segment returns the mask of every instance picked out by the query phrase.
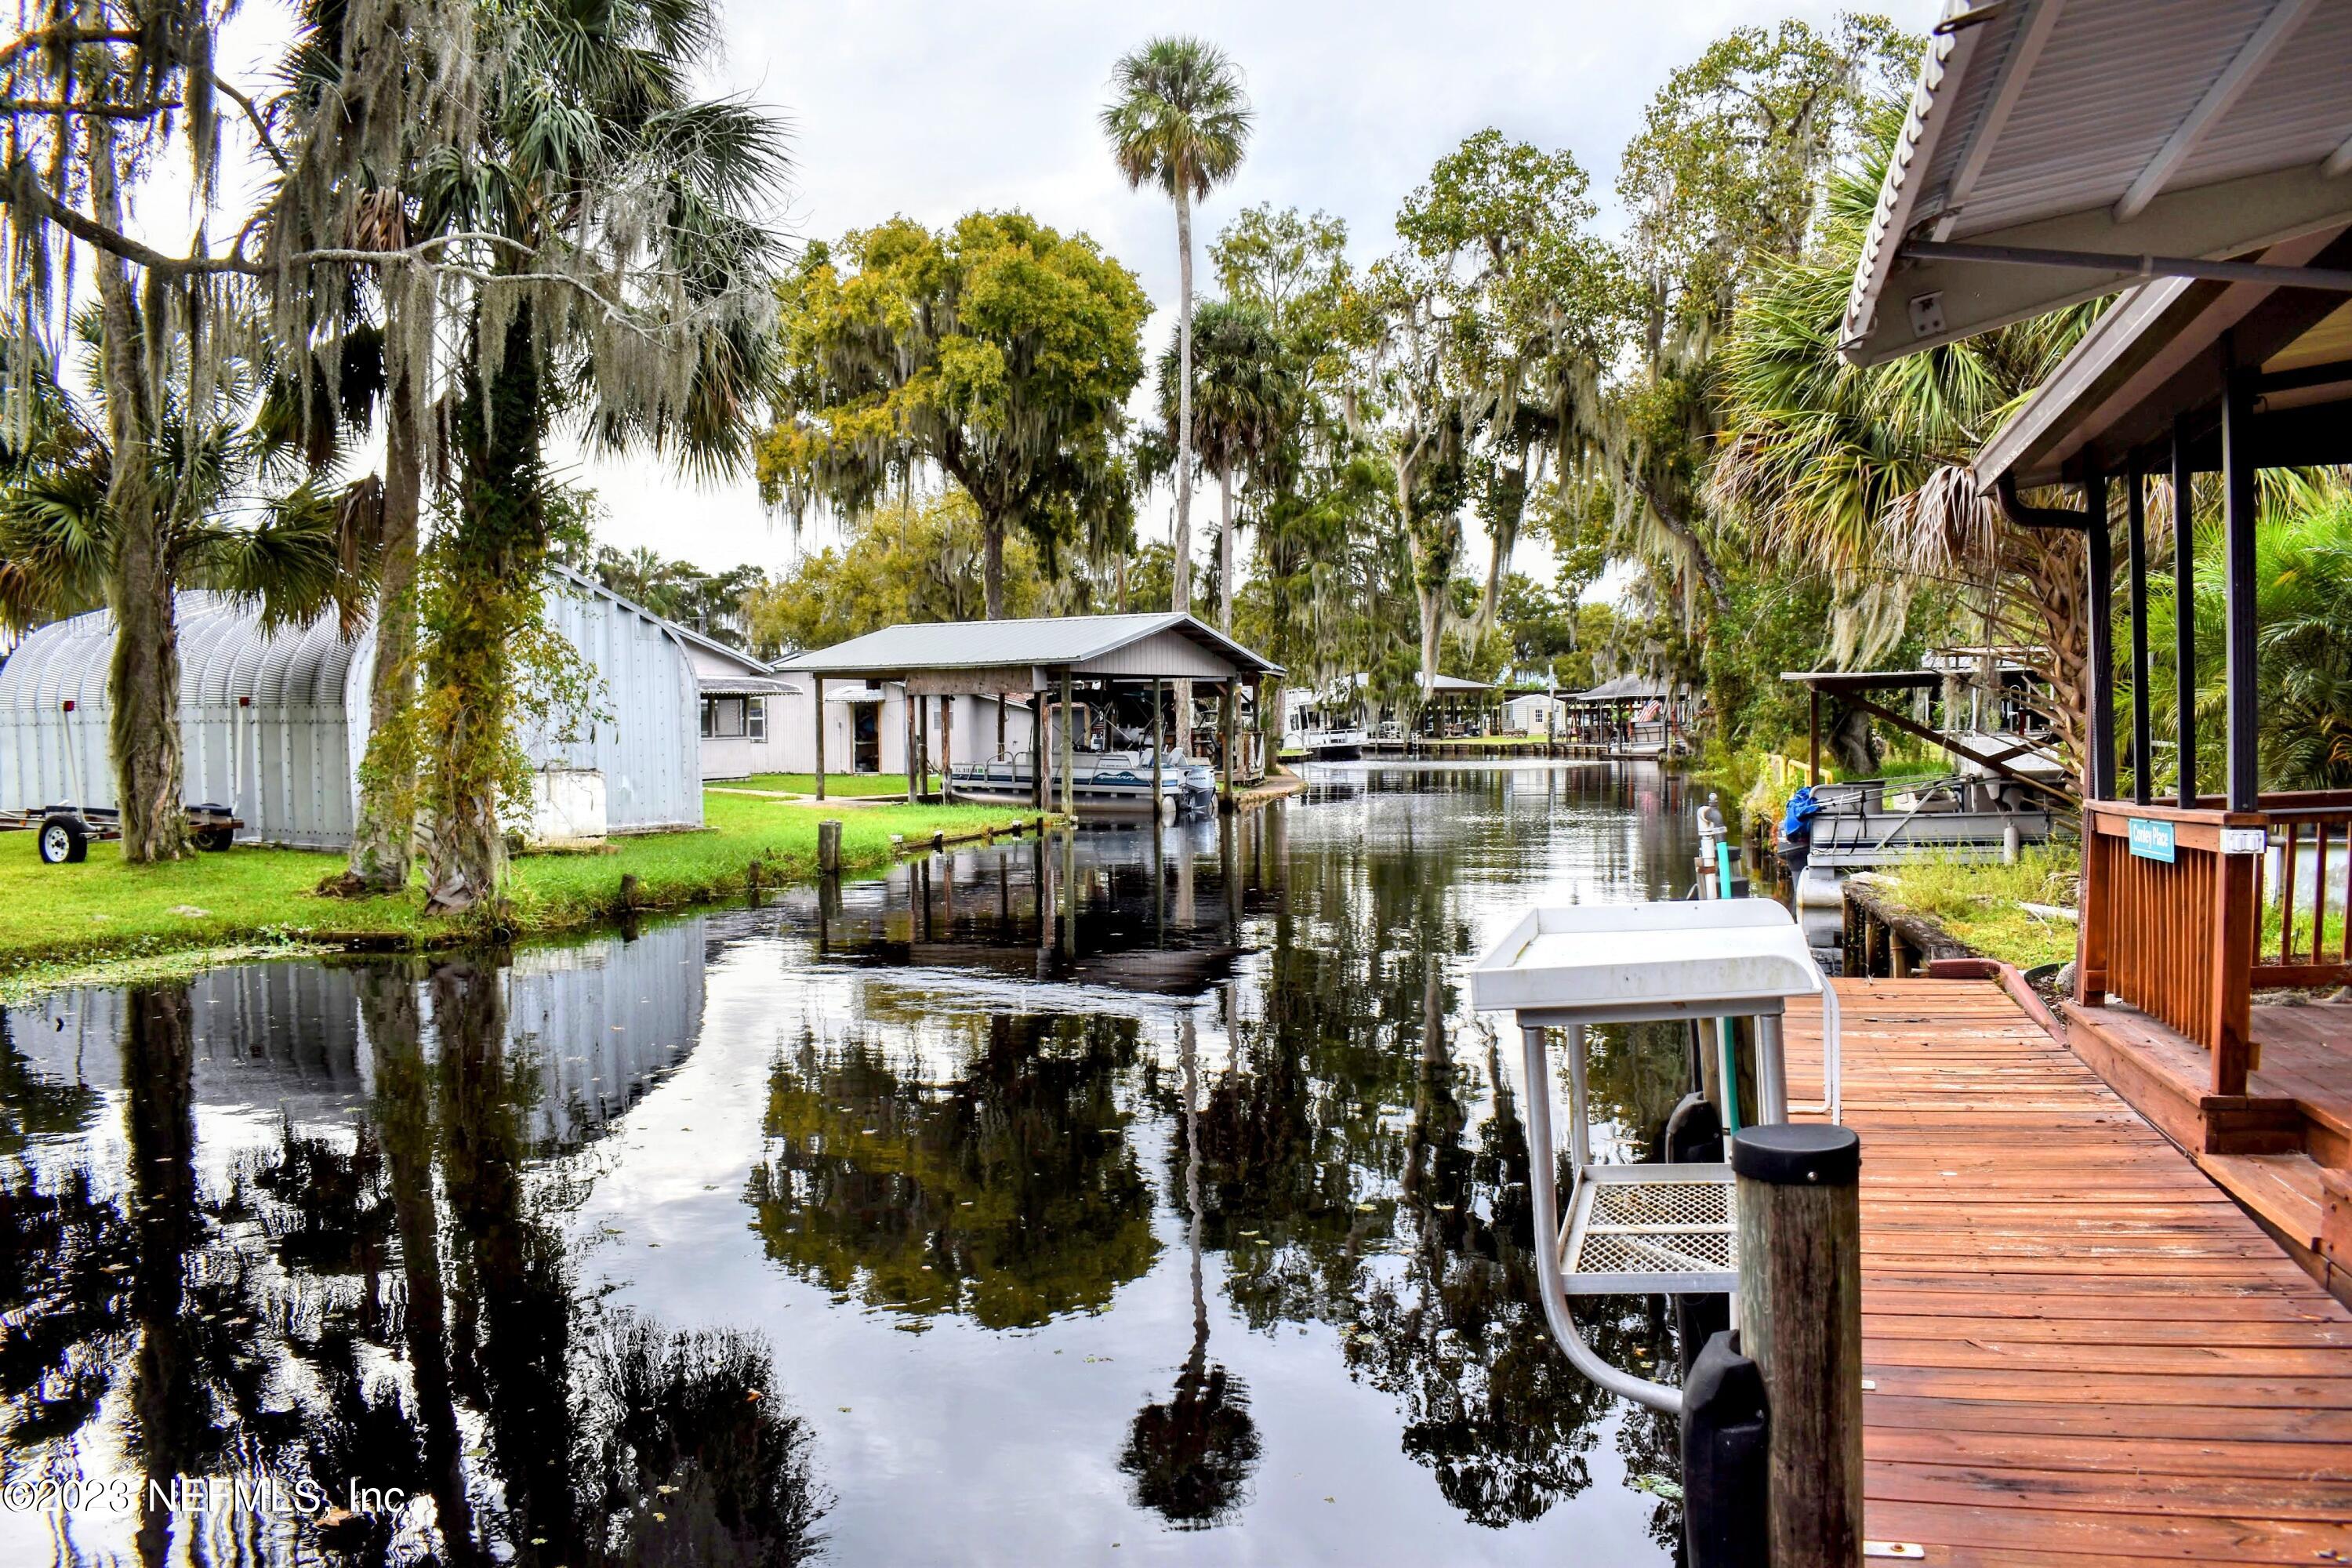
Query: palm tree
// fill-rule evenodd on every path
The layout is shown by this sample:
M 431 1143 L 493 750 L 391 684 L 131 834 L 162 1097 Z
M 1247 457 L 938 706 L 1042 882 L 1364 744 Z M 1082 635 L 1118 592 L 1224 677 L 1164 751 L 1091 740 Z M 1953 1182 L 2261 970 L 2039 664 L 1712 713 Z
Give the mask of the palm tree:
M 1171 608 L 1180 613 L 1190 611 L 1190 510 L 1193 461 L 1192 204 L 1234 173 L 1244 155 L 1253 120 L 1235 67 L 1223 52 L 1198 37 L 1168 36 L 1152 39 L 1118 62 L 1111 81 L 1116 97 L 1099 115 L 1120 171 L 1136 189 L 1151 181 L 1168 192 L 1175 205 L 1180 266 L 1177 369 L 1175 570 Z
M 1290 348 L 1262 305 L 1213 300 L 1198 312 L 1194 336 L 1202 387 L 1191 403 L 1192 428 L 1181 431 L 1181 343 L 1171 342 L 1160 364 L 1160 416 L 1172 439 L 1187 433 L 1203 465 L 1218 477 L 1221 491 L 1218 622 L 1221 630 L 1231 633 L 1234 584 L 1234 492 L 1236 475 L 1244 472 L 1263 485 L 1266 468 L 1303 419 L 1304 391 Z
M 1905 106 L 1890 100 L 1874 110 L 1874 155 L 1832 176 L 1823 194 L 1820 243 L 1811 256 L 1763 263 L 1757 284 L 1740 301 L 1717 366 L 1722 436 L 1708 480 L 1713 499 L 1727 514 L 1743 515 L 1760 531 L 1759 550 L 1827 575 L 1840 591 L 1834 640 L 1843 657 L 1865 658 L 1900 638 L 1912 587 L 1928 582 L 1975 587 L 1990 641 L 2046 647 L 2061 711 L 2053 715 L 2066 743 L 2078 747 L 2088 697 L 2084 550 L 2079 536 L 2024 531 L 2009 524 L 1968 476 L 1965 467 L 2014 405 L 2041 383 L 2075 342 L 2095 309 L 2081 306 L 1879 366 L 1855 369 L 1837 355 L 1843 310 Z
M 715 0 L 619 0 L 586 7 L 532 0 L 482 13 L 488 75 L 478 133 L 430 160 L 415 197 L 420 233 L 474 237 L 449 254 L 472 267 L 447 396 L 453 519 L 433 543 L 424 611 L 426 681 L 415 723 L 436 740 L 418 784 L 435 822 L 427 875 L 428 910 L 456 913 L 499 898 L 506 868 L 499 804 L 522 686 L 539 618 L 560 490 L 541 454 L 557 418 L 570 418 L 601 451 L 658 448 L 707 477 L 748 464 L 757 390 L 766 380 L 780 237 L 764 218 L 787 167 L 781 123 L 739 100 L 699 97 L 697 76 L 722 38 Z

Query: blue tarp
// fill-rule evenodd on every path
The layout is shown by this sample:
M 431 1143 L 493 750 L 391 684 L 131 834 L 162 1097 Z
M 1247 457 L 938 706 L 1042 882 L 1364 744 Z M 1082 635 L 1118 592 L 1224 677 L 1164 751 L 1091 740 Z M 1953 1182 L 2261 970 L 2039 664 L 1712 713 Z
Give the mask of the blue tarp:
M 1811 785 L 1801 787 L 1790 797 L 1783 821 L 1781 832 L 1785 840 L 1795 841 L 1801 835 L 1809 834 L 1811 822 L 1823 808 L 1823 803 L 1817 799 Z

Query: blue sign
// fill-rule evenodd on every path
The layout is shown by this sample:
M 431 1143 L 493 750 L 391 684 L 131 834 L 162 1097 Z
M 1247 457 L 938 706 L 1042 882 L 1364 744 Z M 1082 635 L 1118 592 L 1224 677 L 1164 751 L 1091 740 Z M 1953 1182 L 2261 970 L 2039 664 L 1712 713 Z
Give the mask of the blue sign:
M 2173 822 L 2166 820 L 2130 818 L 2127 823 L 2129 852 L 2135 857 L 2169 863 L 2175 862 L 2175 833 Z

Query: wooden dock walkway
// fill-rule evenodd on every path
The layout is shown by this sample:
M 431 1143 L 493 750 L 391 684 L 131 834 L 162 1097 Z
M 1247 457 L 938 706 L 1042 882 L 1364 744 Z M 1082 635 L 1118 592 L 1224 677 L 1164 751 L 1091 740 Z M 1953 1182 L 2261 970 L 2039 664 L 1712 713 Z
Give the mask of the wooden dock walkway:
M 1871 1539 L 1924 1545 L 1930 1564 L 2352 1563 L 2352 1318 L 2190 1162 L 1990 981 L 1842 981 L 1844 1119 L 1862 1137 L 1866 1495 Z M 1820 1099 L 1819 1008 L 1790 1017 L 1791 1099 Z

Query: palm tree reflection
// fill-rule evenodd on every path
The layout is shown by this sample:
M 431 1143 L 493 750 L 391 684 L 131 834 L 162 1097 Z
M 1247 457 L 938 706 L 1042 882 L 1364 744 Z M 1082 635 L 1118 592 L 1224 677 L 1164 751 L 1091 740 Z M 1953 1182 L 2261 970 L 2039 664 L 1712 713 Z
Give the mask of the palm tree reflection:
M 1209 1320 L 1204 1289 L 1197 1033 L 1193 1014 L 1188 1008 L 1180 1020 L 1180 1058 L 1182 1079 L 1186 1208 L 1194 1336 L 1170 1401 L 1148 1403 L 1136 1415 L 1119 1465 L 1133 1479 L 1137 1501 L 1181 1530 L 1206 1529 L 1235 1518 L 1247 1501 L 1249 1484 L 1261 1447 L 1244 1382 L 1208 1358 Z

